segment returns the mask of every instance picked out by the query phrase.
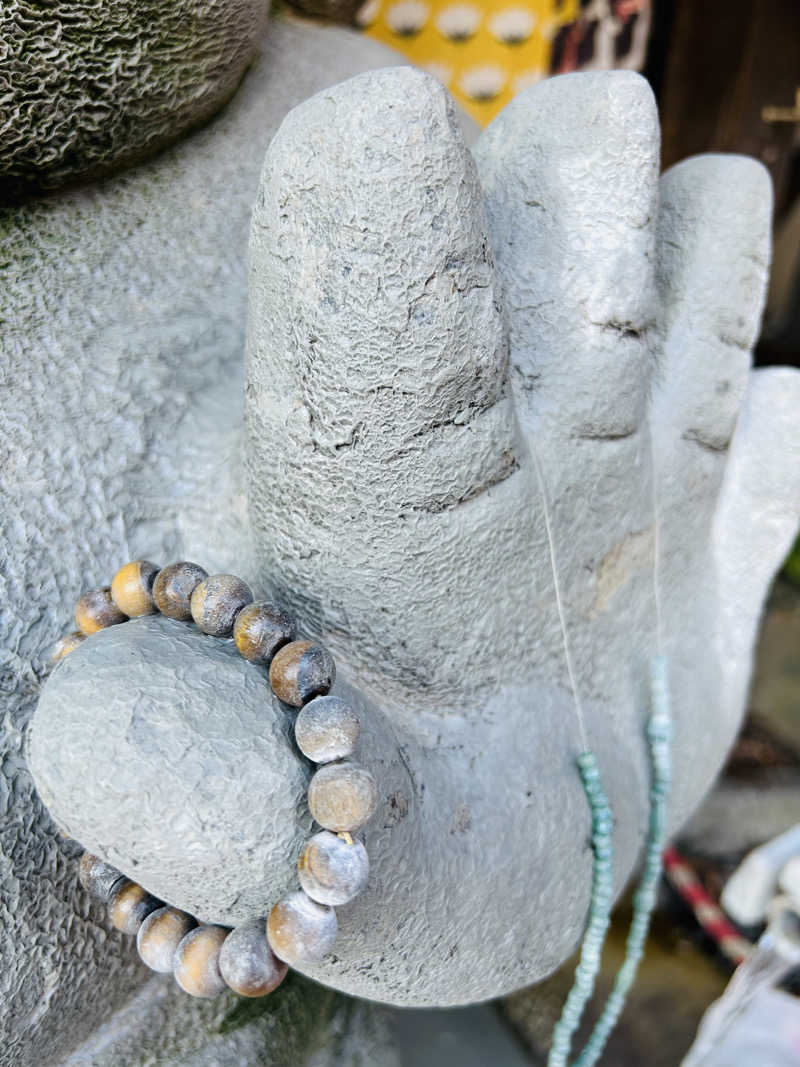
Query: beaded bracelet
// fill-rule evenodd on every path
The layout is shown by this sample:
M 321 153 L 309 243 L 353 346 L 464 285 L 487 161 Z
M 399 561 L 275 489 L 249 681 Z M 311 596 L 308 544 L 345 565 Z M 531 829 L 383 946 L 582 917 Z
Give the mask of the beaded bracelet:
M 213 997 L 228 988 L 245 997 L 260 997 L 277 988 L 290 966 L 318 962 L 332 948 L 337 934 L 336 906 L 346 904 L 365 888 L 370 867 L 364 843 L 351 837 L 369 820 L 377 805 L 377 786 L 371 773 L 352 760 L 361 729 L 357 714 L 342 699 L 328 694 L 335 677 L 334 659 L 324 645 L 297 639 L 295 623 L 286 613 L 267 603 L 256 603 L 247 583 L 230 574 L 210 575 L 201 567 L 185 560 L 161 569 L 146 560 L 127 563 L 115 575 L 110 586 L 83 594 L 74 612 L 78 630 L 62 638 L 53 649 L 52 661 L 60 661 L 93 633 L 136 617 L 159 612 L 170 618 L 195 623 L 205 634 L 232 639 L 243 658 L 268 669 L 271 689 L 283 704 L 300 709 L 293 730 L 299 750 L 318 767 L 309 784 L 307 799 L 312 818 L 323 828 L 306 843 L 298 861 L 300 889 L 290 893 L 273 906 L 266 920 L 258 916 L 233 928 L 197 922 L 193 917 L 162 902 L 100 858 L 84 852 L 80 862 L 79 881 L 90 894 L 106 903 L 115 928 L 136 936 L 139 955 L 152 970 L 173 974 L 180 988 L 196 997 Z

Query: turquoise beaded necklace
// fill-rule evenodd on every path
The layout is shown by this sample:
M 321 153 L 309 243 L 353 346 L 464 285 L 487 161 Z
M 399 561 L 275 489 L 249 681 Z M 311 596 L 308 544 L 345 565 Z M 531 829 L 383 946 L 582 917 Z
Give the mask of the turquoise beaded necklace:
M 654 541 L 653 579 L 658 650 L 650 665 L 651 714 L 646 729 L 651 768 L 650 813 L 643 874 L 634 896 L 633 916 L 626 943 L 625 957 L 606 1004 L 586 1044 L 572 1067 L 594 1067 L 621 1013 L 641 961 L 655 903 L 667 832 L 669 795 L 671 784 L 671 724 L 667 660 L 663 653 L 659 575 L 660 553 L 660 520 L 656 483 L 655 451 L 650 436 L 653 489 Z M 566 1067 L 571 1050 L 571 1041 L 594 989 L 613 904 L 613 814 L 602 781 L 599 765 L 589 745 L 572 661 L 561 594 L 545 482 L 538 455 L 531 449 L 543 507 L 555 595 L 566 663 L 580 734 L 582 749 L 576 763 L 592 817 L 591 843 L 593 854 L 592 885 L 588 918 L 574 981 L 554 1030 L 546 1067 Z

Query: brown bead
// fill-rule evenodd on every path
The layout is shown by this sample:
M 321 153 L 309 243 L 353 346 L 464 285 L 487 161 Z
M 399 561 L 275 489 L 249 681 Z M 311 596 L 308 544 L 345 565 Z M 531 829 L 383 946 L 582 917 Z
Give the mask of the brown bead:
M 78 880 L 83 887 L 92 897 L 107 903 L 113 892 L 122 882 L 126 880 L 124 875 L 118 870 L 98 857 L 84 851 L 79 864 Z
M 208 576 L 206 570 L 193 562 L 181 561 L 172 564 L 162 569 L 156 577 L 153 586 L 153 597 L 156 608 L 165 616 L 187 622 L 192 618 L 191 607 L 191 596 L 199 584 Z
M 136 617 L 156 612 L 152 594 L 153 584 L 159 568 L 147 560 L 137 560 L 126 564 L 116 572 L 111 583 L 111 596 L 118 609 L 129 617 Z
M 74 650 L 81 642 L 85 640 L 86 635 L 78 631 L 75 631 L 59 639 L 53 648 L 50 659 L 53 664 L 58 662 Z
M 219 966 L 223 979 L 233 991 L 244 997 L 259 997 L 269 994 L 283 981 L 288 969 L 287 964 L 277 958 L 272 951 L 267 940 L 266 923 L 262 918 L 250 920 L 236 927 L 224 942 L 220 953 Z
M 110 897 L 109 904 L 109 914 L 112 924 L 121 932 L 132 935 L 137 933 L 141 924 L 150 913 L 163 906 L 162 902 L 151 896 L 139 885 L 127 879 L 115 887 Z
M 247 660 L 269 665 L 277 651 L 283 646 L 292 641 L 296 635 L 295 623 L 291 617 L 269 603 L 253 603 L 244 607 L 236 617 L 233 632 L 234 640 L 241 655 Z
M 110 586 L 85 593 L 78 601 L 75 612 L 75 618 L 78 629 L 85 635 L 90 635 L 104 628 L 127 621 L 127 616 L 116 606 L 111 597 Z
M 336 832 L 353 832 L 361 827 L 374 813 L 377 803 L 377 789 L 375 781 L 371 773 L 356 763 L 344 761 L 325 765 L 319 768 L 310 781 L 308 792 L 308 805 L 314 820 L 324 828 Z
M 191 598 L 191 615 L 198 627 L 204 632 L 214 636 L 227 637 L 231 635 L 235 619 L 239 611 L 253 600 L 252 592 L 245 582 L 235 576 L 227 574 L 209 576 L 201 582 L 194 591 Z
M 153 911 L 142 923 L 137 934 L 137 947 L 140 957 L 147 966 L 159 973 L 172 973 L 175 953 L 179 944 L 189 931 L 197 925 L 193 917 L 177 909 L 165 906 Z
M 176 980 L 181 988 L 192 996 L 204 998 L 215 997 L 227 988 L 219 968 L 219 959 L 222 946 L 229 933 L 227 928 L 214 925 L 201 925 L 189 932 L 179 944 L 175 954 L 173 971 Z
M 271 664 L 269 674 L 270 683 L 275 694 L 280 700 L 294 707 L 300 707 L 313 697 L 327 693 L 330 689 L 335 678 L 335 666 L 332 656 L 324 646 L 310 641 L 296 641 L 282 647 L 276 654 Z
M 320 961 L 335 943 L 338 927 L 336 914 L 333 908 L 318 904 L 301 891 L 295 891 L 281 900 L 272 908 L 267 921 L 267 934 L 270 947 L 277 957 L 292 966 Z

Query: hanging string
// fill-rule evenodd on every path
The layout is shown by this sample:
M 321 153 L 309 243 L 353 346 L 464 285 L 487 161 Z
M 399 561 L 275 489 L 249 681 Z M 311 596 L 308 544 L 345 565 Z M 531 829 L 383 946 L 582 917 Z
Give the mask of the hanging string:
M 577 759 L 577 765 L 592 816 L 592 831 L 591 842 L 593 853 L 592 884 L 588 919 L 573 985 L 565 1002 L 561 1017 L 555 1025 L 548 1060 L 548 1067 L 566 1067 L 571 1047 L 571 1040 L 594 989 L 613 902 L 613 816 L 603 785 L 596 757 L 589 747 L 584 716 L 572 660 L 558 573 L 548 497 L 542 469 L 535 448 L 531 446 L 530 451 L 536 473 L 541 498 L 564 655 L 580 734 L 581 751 Z
M 668 820 L 668 801 L 671 784 L 671 721 L 668 690 L 667 663 L 666 658 L 658 654 L 651 662 L 651 694 L 653 711 L 646 728 L 651 761 L 650 819 L 643 874 L 634 896 L 633 916 L 626 944 L 625 959 L 617 975 L 613 989 L 584 1049 L 573 1067 L 591 1067 L 597 1062 L 624 1007 L 627 996 L 634 982 L 648 934 L 662 868 L 662 856 L 666 843 Z
M 664 654 L 660 588 L 660 516 L 657 469 L 653 437 L 651 428 L 650 441 L 654 527 L 653 585 L 656 621 L 658 654 L 651 660 L 650 673 L 651 715 L 647 725 L 647 735 L 651 766 L 650 817 L 643 873 L 634 896 L 633 916 L 626 944 L 625 958 L 616 978 L 612 991 L 583 1051 L 575 1062 L 574 1067 L 593 1067 L 601 1055 L 608 1039 L 624 1007 L 627 996 L 634 982 L 647 938 L 662 870 L 663 854 L 666 844 L 668 824 L 668 805 L 672 779 L 671 756 L 672 721 L 669 697 L 668 664 Z

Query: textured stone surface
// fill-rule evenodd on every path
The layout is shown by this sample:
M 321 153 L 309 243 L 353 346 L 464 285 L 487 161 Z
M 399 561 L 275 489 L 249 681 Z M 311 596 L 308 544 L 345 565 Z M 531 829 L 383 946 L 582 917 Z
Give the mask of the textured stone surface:
M 63 477 L 61 501 L 100 504 L 102 540 L 67 545 L 99 582 L 129 531 L 134 552 L 157 558 L 176 523 L 183 551 L 213 569 L 232 568 L 297 612 L 302 630 L 334 649 L 341 675 L 335 691 L 353 703 L 365 729 L 360 758 L 380 782 L 379 810 L 364 834 L 373 869 L 365 894 L 340 911 L 337 950 L 308 973 L 338 988 L 397 1003 L 452 1003 L 491 996 L 541 977 L 566 957 L 581 933 L 589 893 L 588 815 L 573 763 L 580 742 L 564 667 L 538 481 L 529 450 L 534 444 L 550 496 L 566 613 L 588 729 L 617 817 L 618 887 L 631 871 L 646 829 L 646 756 L 642 739 L 647 659 L 657 646 L 652 588 L 653 498 L 647 416 L 651 391 L 660 519 L 665 642 L 671 661 L 677 723 L 675 825 L 692 808 L 713 777 L 740 719 L 754 630 L 767 581 L 797 527 L 797 375 L 779 370 L 746 378 L 741 365 L 758 318 L 766 264 L 767 194 L 761 170 L 745 161 L 697 160 L 664 181 L 663 205 L 672 227 L 657 233 L 657 129 L 645 82 L 626 74 L 555 79 L 521 95 L 477 149 L 483 192 L 442 88 L 418 72 L 399 69 L 348 82 L 309 101 L 287 118 L 268 155 L 254 219 L 246 397 L 248 492 L 259 563 L 248 564 L 237 474 L 235 356 L 213 330 L 192 332 L 173 288 L 136 335 L 98 327 L 94 364 L 78 376 L 118 414 L 108 441 L 59 443 L 40 483 Z M 31 518 L 73 522 L 46 492 L 30 493 L 30 467 L 13 558 L 34 569 L 27 588 L 54 572 L 67 585 L 72 567 L 43 568 Z M 194 251 L 201 303 L 216 309 L 228 246 L 208 223 L 205 246 L 188 226 L 175 235 Z M 178 382 L 208 386 L 184 393 L 192 430 L 176 428 L 173 389 L 165 427 L 158 376 L 168 367 Z M 149 402 L 147 426 L 114 389 L 114 370 Z M 51 399 L 40 387 L 27 396 L 16 444 Z M 139 323 L 128 277 L 111 322 Z M 204 202 L 225 218 L 230 192 L 220 183 Z M 31 626 L 28 602 L 22 635 L 35 652 L 47 626 Z M 697 242 L 697 223 L 707 218 L 715 239 Z M 730 448 L 737 395 L 748 391 Z M 141 342 L 158 338 L 163 364 Z M 29 448 L 24 463 L 42 463 L 41 450 Z M 119 358 L 120 337 L 136 358 Z
M 305 802 L 310 772 L 293 747 L 293 720 L 272 695 L 265 670 L 242 659 L 232 642 L 206 636 L 185 623 L 148 615 L 92 636 L 59 665 L 45 686 L 28 737 L 28 762 L 40 795 L 58 824 L 71 836 L 143 886 L 149 893 L 204 922 L 234 924 L 266 912 L 296 881 L 296 861 L 313 826 Z
M 366 1062 L 371 1067 L 400 1067 L 392 1045 L 386 1014 L 373 1006 L 345 1000 L 334 993 L 291 972 L 276 992 L 256 1001 L 244 1001 L 232 993 L 201 1002 L 186 995 L 168 977 L 152 977 L 131 1001 L 83 1044 L 63 1060 L 63 1067 L 240 1067 L 268 1063 L 270 1067 L 360 1067 Z
M 349 991 L 407 1003 L 450 1003 L 492 996 L 544 976 L 570 953 L 584 925 L 590 885 L 589 817 L 573 761 L 582 743 L 566 669 L 544 519 L 543 489 L 548 498 L 566 622 L 589 743 L 595 748 L 616 818 L 616 887 L 630 876 L 646 830 L 648 766 L 644 740 L 648 660 L 659 646 L 654 576 L 656 544 L 664 651 L 669 655 L 676 724 L 673 826 L 678 826 L 707 790 L 741 719 L 755 629 L 765 589 L 797 526 L 800 472 L 796 422 L 800 377 L 784 369 L 748 375 L 767 267 L 770 196 L 764 169 L 747 159 L 710 157 L 688 161 L 658 181 L 658 120 L 647 83 L 628 72 L 552 79 L 520 95 L 479 140 L 473 164 L 457 131 L 446 93 L 418 71 L 385 71 L 350 81 L 307 102 L 288 116 L 267 155 L 251 238 L 246 414 L 250 510 L 262 571 L 279 583 L 280 597 L 336 653 L 337 663 L 393 721 L 414 788 L 394 809 L 417 823 L 411 858 L 392 841 L 366 840 L 376 870 L 365 893 L 348 908 L 333 961 L 308 972 Z M 414 871 L 392 870 L 385 848 Z M 385 798 L 375 823 L 389 823 Z
M 102 0 L 58 0 L 43 4 L 34 0 L 9 0 L 0 7 L 0 38 L 4 45 L 0 76 L 3 110 L 0 127 L 0 194 L 16 193 L 31 187 L 53 188 L 77 177 L 105 172 L 140 159 L 208 119 L 229 99 L 255 53 L 269 7 L 269 0 L 226 0 L 212 4 L 201 0 Z
M 3 378 L 0 451 L 3 506 L 0 510 L 0 748 L 0 929 L 0 1063 L 21 1067 L 58 1061 L 112 1015 L 148 975 L 129 939 L 111 930 L 104 909 L 76 888 L 79 849 L 63 840 L 41 806 L 22 758 L 22 740 L 54 642 L 70 628 L 75 601 L 83 590 L 107 582 L 124 561 L 142 556 L 163 564 L 181 558 L 197 559 L 212 571 L 233 570 L 250 579 L 235 456 L 235 437 L 240 420 L 249 215 L 266 146 L 287 110 L 310 94 L 359 70 L 393 62 L 386 49 L 340 31 L 277 23 L 270 28 L 257 60 L 231 103 L 212 125 L 121 178 L 0 213 Z M 235 1038 L 218 1034 L 212 1019 L 178 991 L 147 1010 L 145 994 L 134 1012 L 111 1024 L 115 1051 L 94 1061 L 107 1065 L 164 1062 L 189 1063 L 185 1049 L 213 1045 L 204 1062 L 241 1064 L 245 1048 L 256 1060 L 266 1046 L 295 1066 L 320 1039 L 318 1020 L 301 1024 L 302 999 L 263 1028 L 243 1020 Z M 122 1029 L 146 1017 L 145 1031 L 129 1039 Z

